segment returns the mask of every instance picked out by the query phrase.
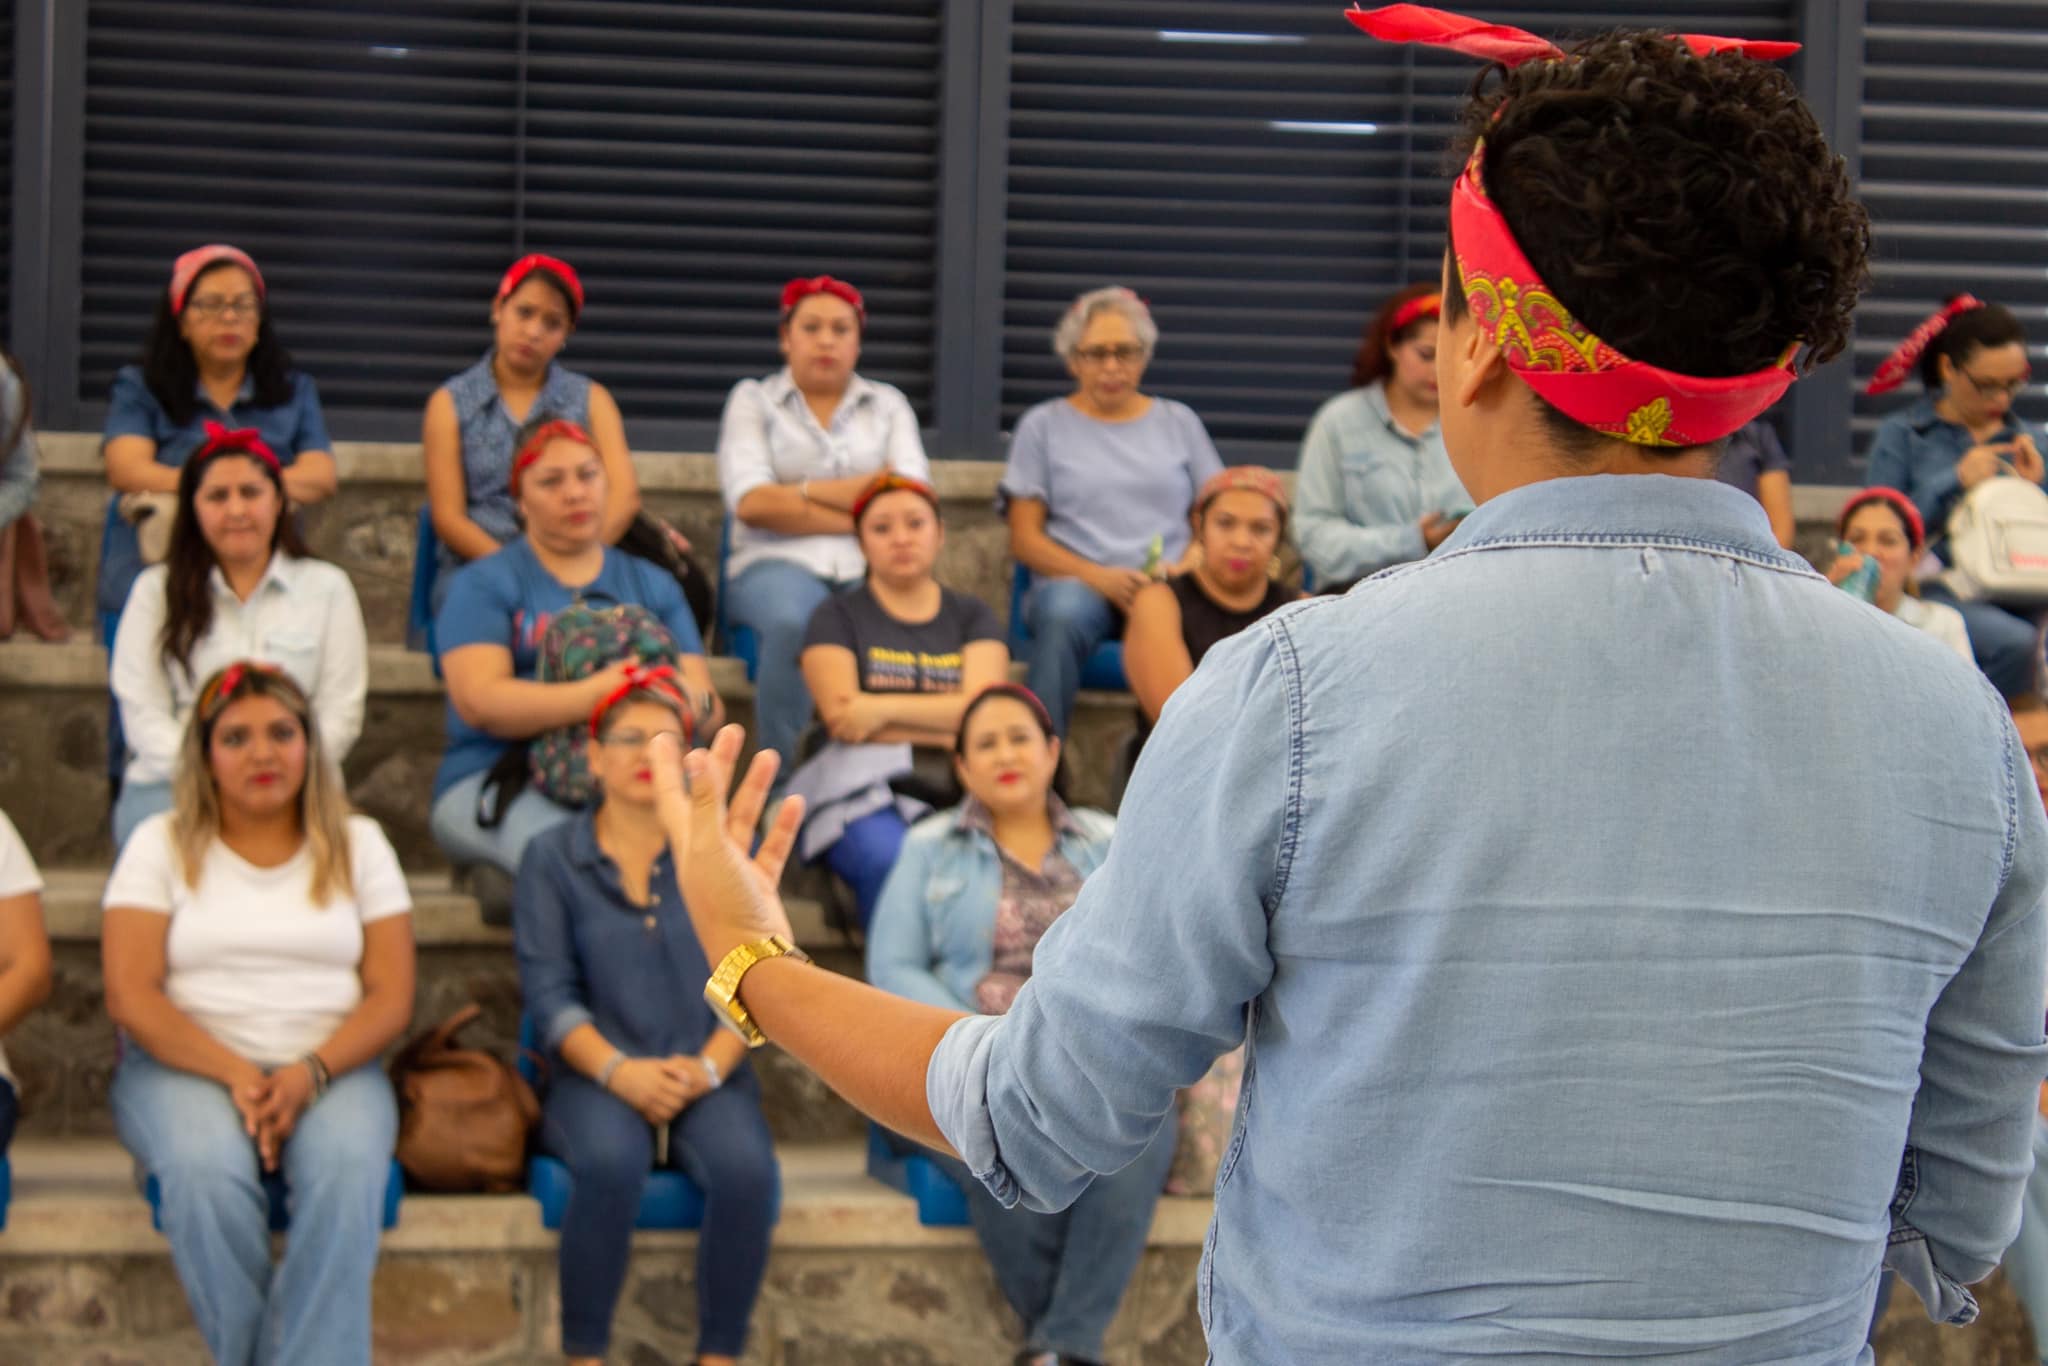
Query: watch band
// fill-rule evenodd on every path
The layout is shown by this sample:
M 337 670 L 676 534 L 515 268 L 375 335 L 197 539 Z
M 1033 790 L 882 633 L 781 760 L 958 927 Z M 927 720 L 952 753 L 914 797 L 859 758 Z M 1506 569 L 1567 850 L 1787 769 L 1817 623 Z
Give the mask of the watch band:
M 704 997 L 713 1008 L 719 1020 L 745 1040 L 751 1049 L 766 1043 L 766 1038 L 738 999 L 741 983 L 746 973 L 757 963 L 770 958 L 788 956 L 808 963 L 811 959 L 785 936 L 778 934 L 767 939 L 739 945 L 728 952 L 716 967 L 704 990 Z

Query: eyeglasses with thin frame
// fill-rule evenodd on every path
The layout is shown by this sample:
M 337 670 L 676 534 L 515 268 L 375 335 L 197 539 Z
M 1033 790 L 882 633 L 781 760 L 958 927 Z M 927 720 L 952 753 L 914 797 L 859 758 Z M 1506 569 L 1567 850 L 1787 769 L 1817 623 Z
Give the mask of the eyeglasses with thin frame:
M 231 297 L 225 297 L 210 295 L 193 298 L 187 304 L 187 310 L 198 316 L 206 318 L 244 317 L 256 315 L 260 305 L 259 297 L 251 292 Z
M 1132 344 L 1122 344 L 1112 346 L 1078 347 L 1073 354 L 1076 360 L 1088 365 L 1102 365 L 1112 360 L 1127 366 L 1135 365 L 1145 359 L 1147 353 L 1144 347 Z
M 2011 380 L 2001 381 L 1981 379 L 1959 366 L 1956 371 L 1970 384 L 1980 397 L 1988 398 L 2000 395 L 2016 396 L 2023 392 L 2031 381 L 2031 371 Z

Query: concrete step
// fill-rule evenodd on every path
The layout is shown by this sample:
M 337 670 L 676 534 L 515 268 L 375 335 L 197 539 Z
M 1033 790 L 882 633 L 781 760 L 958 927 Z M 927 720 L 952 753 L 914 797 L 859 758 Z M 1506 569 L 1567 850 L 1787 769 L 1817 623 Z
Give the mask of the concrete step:
M 778 1146 L 785 1190 L 767 1280 L 756 1311 L 747 1363 L 879 1362 L 968 1363 L 1008 1360 L 1016 1333 L 969 1229 L 918 1226 L 910 1200 L 866 1178 L 859 1143 Z M 163 1238 L 152 1230 L 125 1151 L 112 1141 L 20 1141 L 12 1154 L 15 1193 L 0 1247 L 0 1363 L 197 1366 L 204 1360 Z M 372 1296 L 377 1361 L 449 1366 L 502 1366 L 559 1359 L 556 1236 L 541 1226 L 537 1204 L 525 1196 L 407 1195 L 396 1227 L 385 1233 Z M 1161 1200 L 1149 1246 L 1109 1339 L 1113 1360 L 1165 1364 L 1202 1360 L 1192 1291 L 1195 1267 L 1212 1202 L 1171 1196 Z M 696 1234 L 641 1232 L 616 1317 L 613 1361 L 684 1361 L 693 1338 Z
M 51 866 L 92 866 L 110 861 L 106 733 L 109 699 L 105 650 L 84 638 L 62 645 L 19 639 L 0 643 L 0 808 L 12 818 L 39 862 Z M 433 870 L 446 866 L 427 829 L 433 778 L 444 744 L 442 688 L 426 656 L 384 643 L 370 648 L 370 689 L 363 733 L 343 766 L 355 807 L 379 820 L 408 870 Z M 1135 704 L 1127 693 L 1082 693 L 1065 753 L 1071 794 L 1086 805 L 1109 806 L 1118 754 L 1136 723 Z M 753 689 L 739 660 L 713 656 L 709 667 L 731 720 L 751 729 Z

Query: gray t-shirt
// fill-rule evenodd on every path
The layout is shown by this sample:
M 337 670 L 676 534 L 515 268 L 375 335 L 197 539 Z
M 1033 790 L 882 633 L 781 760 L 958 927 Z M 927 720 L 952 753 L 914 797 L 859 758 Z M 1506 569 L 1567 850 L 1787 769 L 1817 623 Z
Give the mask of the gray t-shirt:
M 1163 556 L 1171 562 L 1185 551 L 1190 535 L 1188 512 L 1201 485 L 1223 467 L 1200 418 L 1184 404 L 1156 397 L 1146 414 L 1128 422 L 1106 422 L 1083 415 L 1066 399 L 1047 400 L 1024 413 L 1014 431 L 998 498 L 999 511 L 1013 498 L 1038 499 L 1048 506 L 1046 533 L 1063 547 L 1097 564 L 1142 569 L 1154 537 L 1161 538 Z

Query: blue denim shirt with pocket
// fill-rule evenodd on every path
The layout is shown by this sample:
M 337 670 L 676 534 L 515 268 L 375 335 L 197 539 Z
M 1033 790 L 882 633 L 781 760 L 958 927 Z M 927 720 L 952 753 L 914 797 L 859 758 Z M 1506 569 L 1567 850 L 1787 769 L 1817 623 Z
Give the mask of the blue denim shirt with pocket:
M 1493 497 L 1427 559 L 1382 573 L 1348 593 L 1287 607 L 1217 647 L 1169 702 L 1127 789 L 1111 854 L 1038 947 L 1034 974 L 1007 1015 L 956 1022 L 932 1057 L 926 1091 L 941 1131 L 998 1198 L 1054 1210 L 1137 1155 L 1212 1059 L 1250 1034 L 1240 1109 L 1222 1164 L 1197 1298 L 1214 1363 L 1267 1366 L 1624 1360 L 1666 1363 L 1860 1363 L 1882 1259 L 1950 1322 L 1975 1315 L 1965 1284 L 1988 1275 L 2015 1234 L 2041 1077 L 2048 826 L 2004 704 L 1964 659 L 1887 614 L 1868 611 L 1776 545 L 1761 507 L 1719 482 L 1641 475 L 1557 479 Z
M 1001 856 L 989 834 L 963 820 L 961 808 L 928 815 L 909 830 L 875 908 L 867 936 L 867 973 L 870 983 L 894 994 L 951 1009 L 975 1012 L 975 986 L 991 967 L 997 906 L 1003 880 Z M 1084 879 L 1100 866 L 1107 853 L 1116 822 L 1108 814 L 1088 808 L 1069 808 L 1054 847 Z
M 1866 472 L 1868 484 L 1895 488 L 1908 496 L 1922 515 L 1931 550 L 1947 561 L 1947 521 L 1963 492 L 1954 467 L 1967 451 L 1979 443 L 1967 428 L 1940 417 L 1932 397 L 1924 397 L 1911 406 L 1886 418 L 1879 426 L 1869 454 Z M 2048 439 L 2017 415 L 2009 412 L 2001 429 L 1982 444 L 2003 445 L 2024 433 L 2048 456 Z

